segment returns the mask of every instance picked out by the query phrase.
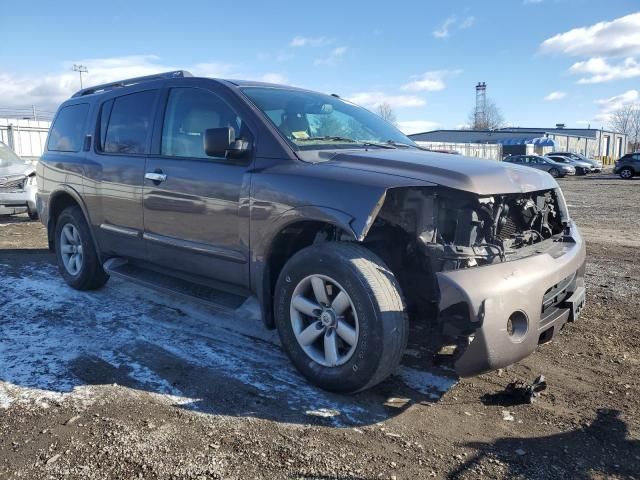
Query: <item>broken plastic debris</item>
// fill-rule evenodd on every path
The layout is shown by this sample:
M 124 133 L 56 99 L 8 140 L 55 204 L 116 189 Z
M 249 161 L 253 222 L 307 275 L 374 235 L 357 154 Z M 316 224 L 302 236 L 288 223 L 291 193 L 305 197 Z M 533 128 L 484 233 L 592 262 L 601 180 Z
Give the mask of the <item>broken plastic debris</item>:
M 527 403 L 534 403 L 540 395 L 542 391 L 546 390 L 547 384 L 543 375 L 539 375 L 530 385 L 523 382 L 513 382 L 507 385 L 505 392 L 509 395 Z
M 341 414 L 339 411 L 333 409 L 329 409 L 321 408 L 319 409 L 311 410 L 307 410 L 305 413 L 310 416 L 314 416 L 318 417 L 327 418 L 338 416 Z

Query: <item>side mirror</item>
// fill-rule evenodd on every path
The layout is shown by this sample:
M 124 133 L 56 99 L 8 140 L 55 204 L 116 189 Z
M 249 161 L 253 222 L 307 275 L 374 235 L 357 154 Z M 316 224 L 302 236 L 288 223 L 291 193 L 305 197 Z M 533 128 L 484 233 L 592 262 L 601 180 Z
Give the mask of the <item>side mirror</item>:
M 238 158 L 243 156 L 249 149 L 249 143 L 241 139 L 236 139 L 235 129 L 231 127 L 223 127 L 221 128 L 206 129 L 204 137 L 204 150 L 207 155 L 213 157 L 227 157 Z

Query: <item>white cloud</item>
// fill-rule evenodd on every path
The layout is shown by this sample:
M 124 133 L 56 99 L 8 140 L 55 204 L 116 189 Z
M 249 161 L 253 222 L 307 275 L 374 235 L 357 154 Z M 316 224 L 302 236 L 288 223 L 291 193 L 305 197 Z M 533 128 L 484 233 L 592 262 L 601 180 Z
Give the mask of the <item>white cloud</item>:
M 376 108 L 383 103 L 387 103 L 395 108 L 424 106 L 427 102 L 423 99 L 413 95 L 389 95 L 380 91 L 367 91 L 355 93 L 347 98 L 349 101 L 368 108 Z
M 578 84 L 588 84 L 603 83 L 623 79 L 627 79 L 636 77 L 640 77 L 640 64 L 634 58 L 629 57 L 617 64 L 611 64 L 605 58 L 599 57 L 594 57 L 584 61 L 578 62 L 572 65 L 569 70 L 570 74 L 585 75 L 578 80 Z
M 546 101 L 555 101 L 563 99 L 567 96 L 567 92 L 557 91 L 553 91 L 544 97 L 545 102 Z
M 556 35 L 544 41 L 540 46 L 540 53 L 560 53 L 575 56 L 626 56 L 640 54 L 640 12 L 638 12 L 609 21 L 600 22 L 590 26 L 577 28 Z
M 436 129 L 439 125 L 437 122 L 425 120 L 415 120 L 411 121 L 401 121 L 397 122 L 397 128 L 407 135 L 416 133 L 420 133 Z
M 288 81 L 288 77 L 285 75 L 278 73 L 267 73 L 259 77 L 260 80 L 266 82 L 271 83 L 282 84 L 286 84 Z
M 476 17 L 472 16 L 468 16 L 463 19 L 462 20 L 459 25 L 459 28 L 464 29 L 469 28 L 475 24 L 476 22 Z
M 640 98 L 640 91 L 632 89 L 619 95 L 594 101 L 596 104 L 600 106 L 600 112 L 595 117 L 595 119 L 603 123 L 607 123 L 613 112 L 627 105 L 638 102 Z
M 118 80 L 180 69 L 181 67 L 162 62 L 159 57 L 152 55 L 137 55 L 120 57 L 87 59 L 63 63 L 58 71 L 47 74 L 35 75 L 18 75 L 8 72 L 0 72 L 0 97 L 3 107 L 16 108 L 29 108 L 32 104 L 43 110 L 54 111 L 58 105 L 80 89 L 78 74 L 70 70 L 73 64 L 78 63 L 87 67 L 89 73 L 83 74 L 84 87 Z M 219 62 L 202 62 L 188 66 L 181 66 L 196 76 L 225 78 L 240 77 L 280 82 L 287 80 L 284 75 L 272 73 L 261 75 L 244 72 L 240 66 Z
M 440 39 L 449 37 L 451 29 L 456 26 L 461 29 L 466 29 L 472 27 L 476 22 L 476 17 L 472 16 L 466 16 L 460 19 L 456 15 L 452 15 L 447 18 L 444 21 L 437 29 L 432 32 L 432 35 L 436 38 Z
M 319 37 L 308 37 L 296 36 L 290 41 L 289 46 L 292 47 L 319 47 L 328 45 L 333 43 L 333 39 L 328 38 L 323 36 Z
M 318 58 L 314 60 L 314 65 L 325 66 L 333 67 L 337 65 L 340 59 L 346 54 L 348 49 L 344 46 L 340 46 L 333 49 L 326 57 Z
M 445 38 L 450 35 L 449 31 L 452 25 L 456 22 L 456 16 L 451 16 L 446 19 L 441 26 L 432 32 L 433 36 L 436 38 Z
M 463 71 L 458 69 L 459 70 L 446 70 L 428 71 L 422 74 L 411 77 L 413 80 L 403 85 L 401 89 L 405 91 L 411 91 L 415 92 L 422 91 L 438 91 L 442 90 L 446 87 L 445 82 L 446 78 L 458 75 Z

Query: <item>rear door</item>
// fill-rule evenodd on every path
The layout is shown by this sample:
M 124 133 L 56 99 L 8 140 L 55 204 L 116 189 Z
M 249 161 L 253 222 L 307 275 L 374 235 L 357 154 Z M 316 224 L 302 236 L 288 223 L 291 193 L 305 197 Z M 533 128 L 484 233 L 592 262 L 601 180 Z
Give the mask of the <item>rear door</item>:
M 145 255 L 142 239 L 143 228 L 142 193 L 146 153 L 149 149 L 152 126 L 159 90 L 155 89 L 146 89 L 118 96 L 107 97 L 100 105 L 97 119 L 95 149 L 89 156 L 86 169 L 85 190 L 85 197 L 102 253 L 108 256 L 120 256 L 143 259 Z
M 249 284 L 248 218 L 240 213 L 248 208 L 250 180 L 249 168 L 251 156 L 240 160 L 208 157 L 204 152 L 203 139 L 205 129 L 232 126 L 238 136 L 251 141 L 252 134 L 243 120 L 225 98 L 223 93 L 181 81 L 180 85 L 163 91 L 163 109 L 154 133 L 154 153 L 148 157 L 146 162 L 144 190 L 144 236 L 149 261 L 160 266 L 244 286 Z

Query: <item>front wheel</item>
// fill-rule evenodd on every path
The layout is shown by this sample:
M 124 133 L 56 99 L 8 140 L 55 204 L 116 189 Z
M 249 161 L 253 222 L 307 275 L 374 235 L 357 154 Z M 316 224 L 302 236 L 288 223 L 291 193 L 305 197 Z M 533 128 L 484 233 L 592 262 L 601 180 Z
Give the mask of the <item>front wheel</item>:
M 110 277 L 103 269 L 93 243 L 88 225 L 80 208 L 76 206 L 72 206 L 65 209 L 57 219 L 55 231 L 55 248 L 58 264 L 58 268 L 66 283 L 77 290 L 92 290 L 102 287 Z
M 558 169 L 556 168 L 551 168 L 548 172 L 552 177 L 557 178 L 560 176 L 560 173 Z
M 392 273 L 377 256 L 363 246 L 342 242 L 313 245 L 302 250 L 289 260 L 281 272 L 275 291 L 275 319 L 283 347 L 294 365 L 309 381 L 326 390 L 344 393 L 357 392 L 371 387 L 388 377 L 399 364 L 407 344 L 408 324 L 404 301 L 397 281 Z
M 630 179 L 633 177 L 634 173 L 632 169 L 628 167 L 625 167 L 620 170 L 619 174 L 622 179 Z

